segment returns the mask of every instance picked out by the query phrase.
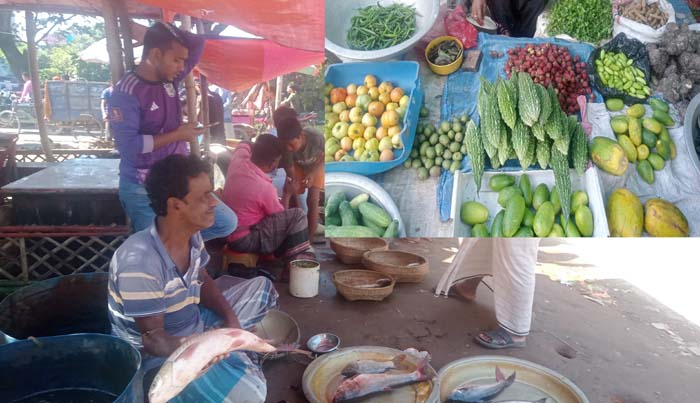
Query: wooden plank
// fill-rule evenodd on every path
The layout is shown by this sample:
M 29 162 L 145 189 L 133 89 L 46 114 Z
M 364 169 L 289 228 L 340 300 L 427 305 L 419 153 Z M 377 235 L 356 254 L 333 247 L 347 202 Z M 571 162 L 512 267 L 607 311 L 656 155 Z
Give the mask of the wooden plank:
M 32 99 L 34 103 L 35 113 L 37 124 L 39 131 L 42 147 L 46 155 L 46 160 L 51 162 L 54 159 L 51 151 L 51 142 L 49 138 L 44 117 L 44 111 L 42 99 L 38 69 L 38 61 L 37 50 L 35 41 L 36 37 L 36 23 L 33 12 L 25 11 L 25 19 L 27 39 L 27 52 L 29 61 L 30 75 L 32 82 Z
M 195 122 L 197 117 L 196 108 L 196 92 L 193 74 L 190 72 L 185 78 L 185 83 L 187 104 L 188 122 Z M 182 24 L 181 28 L 186 31 L 190 32 L 191 28 L 192 28 L 191 17 L 187 15 L 182 15 L 181 18 Z M 197 139 L 190 141 L 190 150 L 193 155 L 200 156 L 200 147 Z

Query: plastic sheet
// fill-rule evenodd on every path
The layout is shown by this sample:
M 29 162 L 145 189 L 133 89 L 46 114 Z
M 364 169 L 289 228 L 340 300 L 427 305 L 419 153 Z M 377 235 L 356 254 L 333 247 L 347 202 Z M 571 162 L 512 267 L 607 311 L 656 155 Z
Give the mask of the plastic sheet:
M 633 60 L 633 65 L 643 71 L 645 75 L 645 79 L 647 83 L 651 83 L 651 67 L 648 52 L 645 45 L 638 40 L 628 38 L 623 32 L 615 37 L 612 41 L 601 47 L 594 50 L 590 55 L 587 66 L 588 75 L 592 83 L 592 87 L 602 94 L 606 98 L 621 98 L 627 104 L 642 103 L 647 99 L 634 98 L 621 91 L 603 85 L 597 72 L 594 61 L 598 58 L 602 48 L 607 52 L 624 53 L 628 58 Z

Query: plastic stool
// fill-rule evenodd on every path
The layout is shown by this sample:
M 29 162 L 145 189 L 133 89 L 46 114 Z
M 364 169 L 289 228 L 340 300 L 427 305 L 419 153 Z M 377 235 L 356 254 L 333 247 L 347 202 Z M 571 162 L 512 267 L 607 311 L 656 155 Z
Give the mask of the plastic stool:
M 249 268 L 255 268 L 259 259 L 259 255 L 254 253 L 250 253 L 238 252 L 231 249 L 227 246 L 224 246 L 222 253 L 222 268 L 223 272 L 227 271 L 229 264 L 233 263 L 237 263 Z

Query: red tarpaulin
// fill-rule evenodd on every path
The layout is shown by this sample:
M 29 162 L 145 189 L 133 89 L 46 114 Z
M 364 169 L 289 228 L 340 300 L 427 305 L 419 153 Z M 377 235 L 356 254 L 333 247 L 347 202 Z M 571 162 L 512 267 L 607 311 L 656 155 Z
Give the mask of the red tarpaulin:
M 269 1 L 257 0 L 215 1 L 189 0 L 139 0 L 140 2 L 195 17 L 217 22 L 229 24 L 250 33 L 288 47 L 318 52 L 324 52 L 324 19 L 325 5 L 323 0 Z
M 259 39 L 211 39 L 207 41 L 204 53 L 198 66 L 199 71 L 206 75 L 210 82 L 233 91 L 240 91 L 261 82 L 273 79 L 278 76 L 296 71 L 313 64 L 319 64 L 324 61 L 324 52 L 313 52 L 281 46 L 271 41 Z

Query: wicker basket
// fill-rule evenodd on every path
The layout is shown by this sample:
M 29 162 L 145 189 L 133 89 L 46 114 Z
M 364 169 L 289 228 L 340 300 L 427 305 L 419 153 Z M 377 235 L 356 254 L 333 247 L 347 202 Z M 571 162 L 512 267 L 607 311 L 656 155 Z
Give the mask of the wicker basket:
M 343 270 L 334 273 L 332 279 L 339 293 L 350 301 L 361 300 L 381 301 L 392 293 L 396 282 L 391 276 L 374 271 L 366 270 Z M 389 285 L 381 287 L 369 288 L 361 288 L 357 285 L 371 285 L 382 279 L 390 280 Z
M 395 279 L 397 283 L 405 282 L 412 283 L 417 283 L 421 282 L 429 271 L 429 266 L 427 260 L 422 256 L 411 253 L 400 251 L 368 251 L 363 256 L 362 263 L 367 269 L 377 271 L 389 275 Z
M 363 254 L 368 251 L 375 250 L 389 250 L 389 245 L 387 241 L 381 238 L 330 238 L 330 247 L 336 254 L 339 260 L 345 264 L 358 264 L 362 262 Z

